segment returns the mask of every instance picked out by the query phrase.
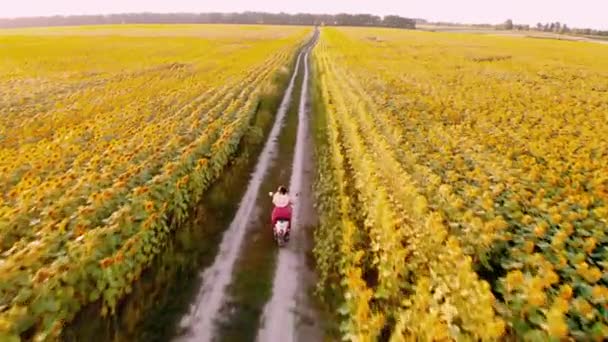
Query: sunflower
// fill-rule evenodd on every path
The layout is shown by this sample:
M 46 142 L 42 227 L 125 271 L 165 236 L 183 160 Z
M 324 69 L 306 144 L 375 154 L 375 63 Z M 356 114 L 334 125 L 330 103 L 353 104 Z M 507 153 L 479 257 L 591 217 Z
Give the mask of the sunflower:
M 519 270 L 513 270 L 515 271 L 511 271 L 507 274 L 506 279 L 507 291 L 511 292 L 521 287 L 524 282 L 524 277 L 523 273 Z
M 145 186 L 141 186 L 134 189 L 134 193 L 137 195 L 140 195 L 145 194 L 149 192 L 149 188 Z
M 564 317 L 564 313 L 562 311 L 554 309 L 550 309 L 547 315 L 547 330 L 550 336 L 557 338 L 565 338 L 568 334 L 568 326 Z
M 106 268 L 110 266 L 114 263 L 114 259 L 110 257 L 106 257 L 108 258 L 105 258 L 99 262 L 101 267 L 104 268 Z
M 154 211 L 155 207 L 155 203 L 152 201 L 146 201 L 144 205 L 146 212 L 151 213 Z

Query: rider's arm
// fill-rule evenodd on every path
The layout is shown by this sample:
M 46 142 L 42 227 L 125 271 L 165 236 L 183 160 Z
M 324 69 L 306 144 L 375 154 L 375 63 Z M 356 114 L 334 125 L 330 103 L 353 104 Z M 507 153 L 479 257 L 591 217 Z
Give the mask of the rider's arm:
M 273 205 L 277 206 L 277 199 L 279 195 L 279 193 L 275 193 L 273 196 L 272 201 Z

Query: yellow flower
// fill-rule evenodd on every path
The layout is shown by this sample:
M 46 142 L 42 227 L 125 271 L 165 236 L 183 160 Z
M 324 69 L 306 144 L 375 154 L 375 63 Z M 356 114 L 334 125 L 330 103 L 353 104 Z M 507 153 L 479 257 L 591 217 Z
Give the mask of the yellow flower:
M 548 287 L 558 282 L 559 282 L 559 276 L 552 270 L 546 270 L 543 275 L 543 279 L 546 287 Z
M 596 302 L 604 302 L 608 300 L 608 288 L 605 287 L 601 285 L 597 285 L 593 287 L 592 292 L 593 301 Z
M 593 284 L 600 280 L 602 276 L 602 272 L 596 267 L 591 267 L 590 269 L 583 274 L 584 279 Z
M 66 218 L 57 224 L 56 229 L 62 232 L 64 232 L 69 222 L 69 218 Z
M 551 242 L 553 247 L 557 249 L 562 249 L 564 243 L 567 238 L 567 236 L 565 232 L 563 231 L 558 231 L 553 237 Z
M 530 254 L 533 252 L 535 246 L 534 242 L 530 241 L 526 241 L 523 246 L 522 249 L 525 253 Z
M 569 236 L 574 232 L 574 228 L 572 224 L 573 223 L 567 222 L 560 224 L 561 231 L 565 233 L 567 235 L 565 236 Z
M 527 297 L 528 302 L 532 305 L 537 307 L 541 307 L 545 305 L 546 301 L 546 295 L 543 289 L 541 288 L 540 288 L 533 287 L 528 290 Z
M 584 240 L 584 248 L 585 252 L 589 254 L 590 253 L 595 249 L 597 241 L 596 240 L 594 237 L 590 237 Z
M 122 188 L 126 186 L 126 182 L 121 180 L 119 180 L 114 183 L 113 187 L 118 188 Z
M 489 334 L 489 335 L 495 338 L 499 338 L 503 336 L 505 332 L 505 327 L 506 329 L 505 322 L 502 320 L 498 319 L 491 323 L 488 328 Z
M 141 186 L 134 189 L 134 193 L 137 195 L 141 195 L 147 193 L 149 190 L 149 188 L 145 186 Z
M 103 191 L 102 194 L 103 199 L 108 200 L 110 200 L 113 196 L 113 191 L 111 189 L 107 189 Z
M 550 336 L 558 338 L 563 338 L 567 336 L 568 332 L 568 326 L 565 321 L 563 313 L 561 311 L 552 309 L 548 312 L 547 317 L 547 330 Z
M 197 160 L 197 162 L 199 167 L 201 167 L 201 168 L 206 166 L 208 162 L 208 159 L 204 158 Z
M 568 300 L 571 298 L 572 298 L 573 291 L 572 287 L 568 284 L 565 284 L 560 287 L 560 289 L 559 296 L 563 299 Z
M 547 225 L 545 224 L 539 224 L 534 228 L 534 232 L 535 236 L 540 237 L 541 237 L 545 234 L 547 229 Z M 541 222 L 544 223 L 544 222 L 545 221 Z
M 155 207 L 154 202 L 152 201 L 146 201 L 144 206 L 146 211 L 146 212 L 150 213 L 154 211 Z
M 555 263 L 555 268 L 559 270 L 560 270 L 567 266 L 568 264 L 568 260 L 562 255 L 557 256 L 558 260 L 556 264 Z
M 527 225 L 533 222 L 533 218 L 530 215 L 526 215 L 522 218 L 521 222 Z
M 99 192 L 95 192 L 91 194 L 89 198 L 89 202 L 93 204 L 98 205 L 101 203 L 102 197 L 100 193 Z
M 554 301 L 552 305 L 552 310 L 555 310 L 560 312 L 565 313 L 567 312 L 569 308 L 569 304 L 568 300 L 558 297 L 554 300 Z
M 584 317 L 588 319 L 592 319 L 594 315 L 593 308 L 584 298 L 579 297 L 574 301 L 573 305 L 576 310 Z
M 8 195 L 8 198 L 13 200 L 17 198 L 19 194 L 18 190 L 14 189 L 12 189 L 12 190 L 8 192 L 7 197 Z
M 523 273 L 519 270 L 515 270 L 510 272 L 509 272 L 506 277 L 507 288 L 509 292 L 510 292 L 520 287 L 524 282 L 524 277 Z

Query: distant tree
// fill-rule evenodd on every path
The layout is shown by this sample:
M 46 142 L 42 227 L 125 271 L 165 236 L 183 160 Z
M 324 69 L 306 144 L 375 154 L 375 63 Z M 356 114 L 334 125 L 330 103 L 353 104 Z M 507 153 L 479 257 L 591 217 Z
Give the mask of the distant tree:
M 561 32 L 561 24 L 560 22 L 556 22 L 554 28 L 554 32 Z
M 539 23 L 536 24 L 536 28 L 538 31 L 542 31 L 543 29 L 543 24 L 539 22 Z
M 355 25 L 358 26 L 380 26 L 382 19 L 378 16 L 371 15 L 367 14 L 356 14 L 358 15 L 354 15 L 353 20 Z
M 505 21 L 504 25 L 504 29 L 507 30 L 513 30 L 513 21 L 510 19 L 509 19 Z
M 383 26 L 399 28 L 414 29 L 415 29 L 416 25 L 414 20 L 394 15 L 388 15 L 383 18 L 382 22 Z

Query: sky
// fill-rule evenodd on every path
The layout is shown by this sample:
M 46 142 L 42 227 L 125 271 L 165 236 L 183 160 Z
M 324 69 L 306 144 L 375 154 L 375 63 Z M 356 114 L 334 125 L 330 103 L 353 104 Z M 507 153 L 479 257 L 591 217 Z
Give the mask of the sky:
M 14 17 L 83 14 L 102 14 L 132 12 L 207 12 L 211 11 L 226 12 L 256 11 L 296 13 L 300 12 L 313 13 L 368 13 L 380 15 L 394 14 L 409 17 L 422 18 L 433 21 L 443 21 L 467 23 L 483 23 L 498 24 L 510 18 L 517 24 L 532 24 L 558 21 L 573 27 L 589 27 L 599 29 L 608 29 L 608 0 L 349 0 L 222 0 L 218 1 L 200 0 L 0 0 L 0 17 L 7 18 Z

